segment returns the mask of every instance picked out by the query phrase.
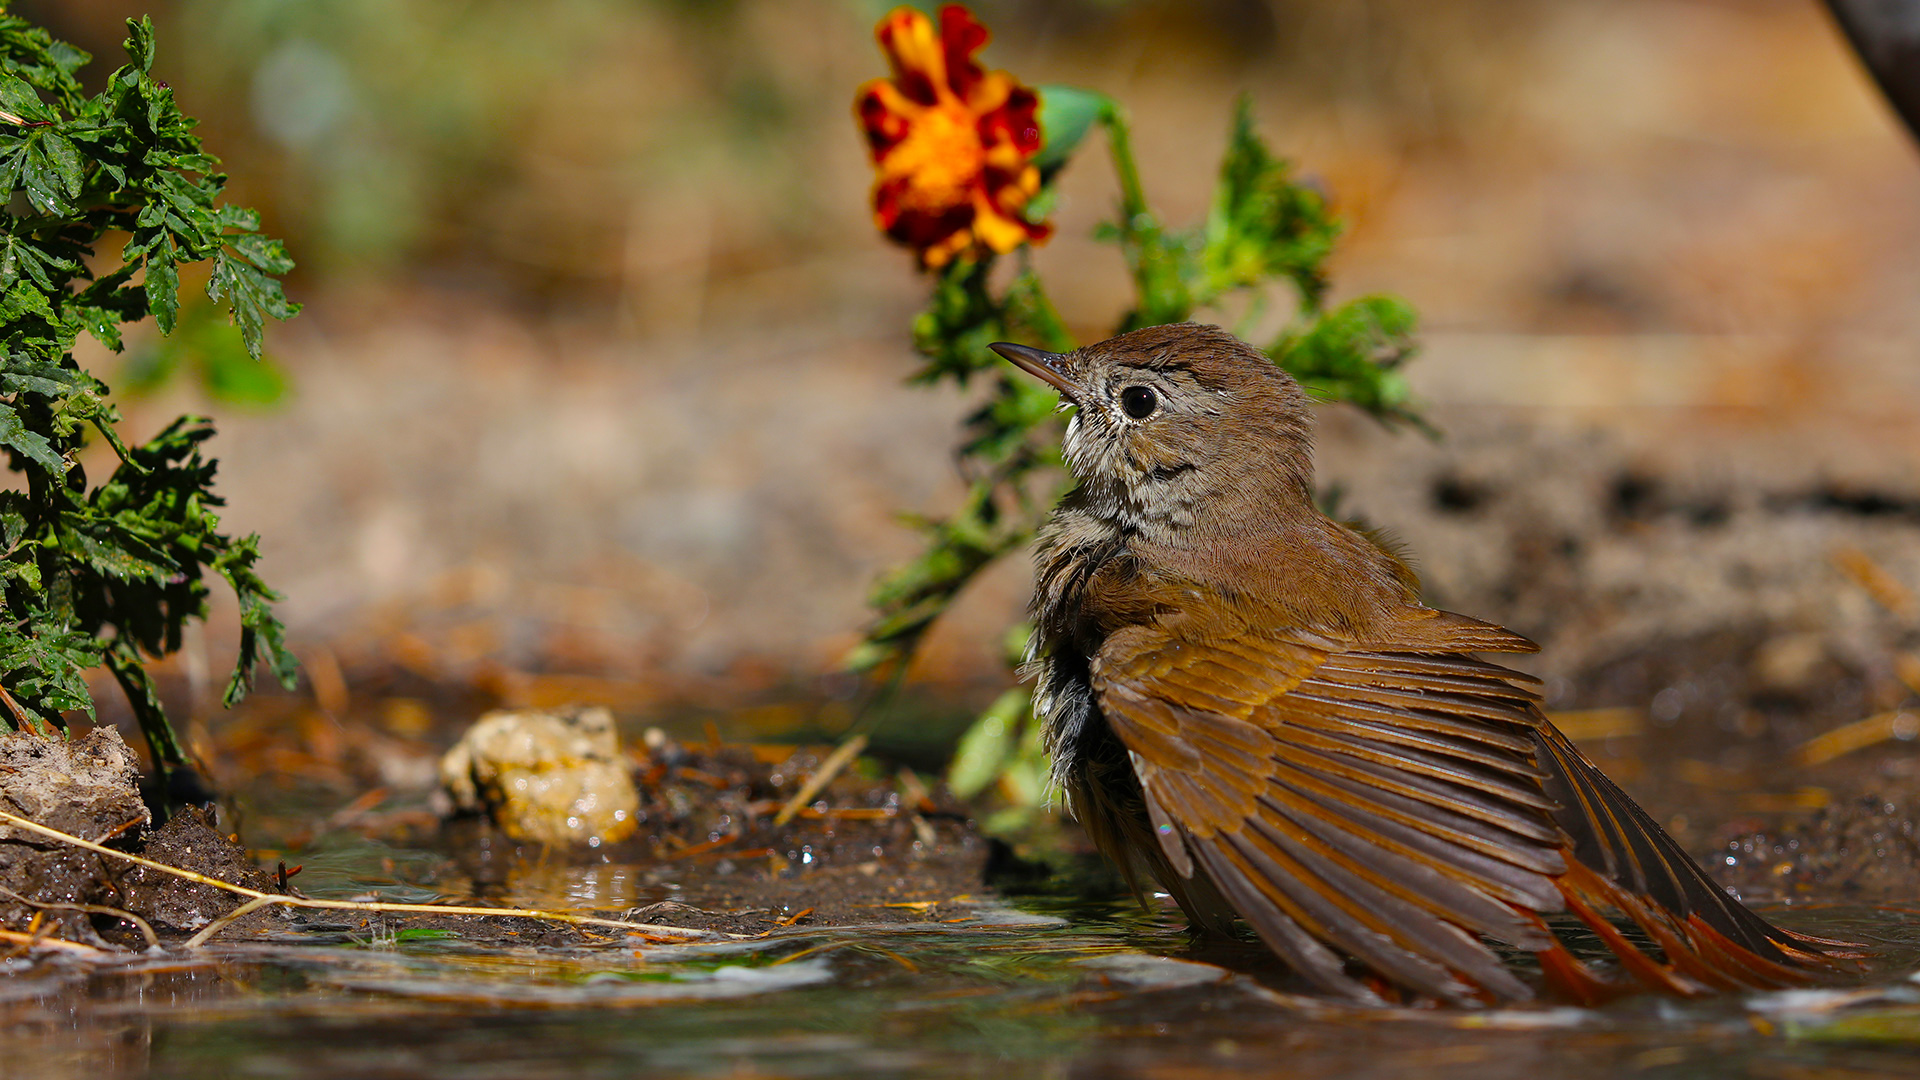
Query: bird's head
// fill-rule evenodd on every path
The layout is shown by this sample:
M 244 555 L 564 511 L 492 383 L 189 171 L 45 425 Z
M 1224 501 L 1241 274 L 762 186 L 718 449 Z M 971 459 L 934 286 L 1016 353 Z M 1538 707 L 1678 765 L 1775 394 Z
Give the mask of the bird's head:
M 1219 327 L 1188 323 L 1143 328 L 1060 355 L 1006 342 L 991 345 L 995 351 L 1060 392 L 1064 403 L 1078 407 L 1064 438 L 1063 457 L 1081 484 L 1088 507 L 1101 517 L 1144 530 L 1180 529 L 1242 509 L 1272 512 L 1300 501 L 1311 505 L 1311 417 L 1306 396 L 1296 382 L 1259 351 Z

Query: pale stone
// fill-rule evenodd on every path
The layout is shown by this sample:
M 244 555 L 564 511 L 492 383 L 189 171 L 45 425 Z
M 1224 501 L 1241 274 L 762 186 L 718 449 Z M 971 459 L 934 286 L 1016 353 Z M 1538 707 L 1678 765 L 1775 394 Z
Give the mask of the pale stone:
M 480 718 L 440 762 L 441 781 L 460 810 L 486 813 L 512 838 L 564 847 L 615 842 L 632 835 L 637 827 L 639 799 L 608 709 L 598 707 L 555 710 L 496 711 Z

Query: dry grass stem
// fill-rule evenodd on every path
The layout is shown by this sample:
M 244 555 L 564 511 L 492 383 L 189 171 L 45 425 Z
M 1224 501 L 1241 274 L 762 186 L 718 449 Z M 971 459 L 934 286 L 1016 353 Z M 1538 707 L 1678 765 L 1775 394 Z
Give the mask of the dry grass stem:
M 653 924 L 637 925 L 626 921 L 535 909 L 495 908 L 443 905 L 328 900 L 270 894 L 109 848 L 0 810 L 0 823 L 17 827 L 91 851 L 256 900 L 263 906 L 273 905 L 304 908 L 379 913 L 515 917 L 565 923 L 573 925 L 616 928 L 645 937 L 660 935 L 675 939 L 716 937 L 741 938 L 745 935 Z M 198 943 L 208 932 L 204 930 L 189 943 Z
M 1905 620 L 1912 621 L 1920 611 L 1920 603 L 1916 603 L 1913 593 L 1891 573 L 1864 551 L 1850 546 L 1844 546 L 1832 552 L 1832 561 L 1840 571 L 1867 592 L 1874 601 L 1887 611 Z
M 30 899 L 10 889 L 0 887 L 0 894 L 20 903 L 42 910 L 69 910 L 104 915 L 125 921 L 135 926 L 146 940 L 150 948 L 159 948 L 161 943 L 156 933 L 147 921 L 132 912 L 104 905 L 57 902 L 41 902 Z
M 209 923 L 184 943 L 184 947 L 190 949 L 197 948 L 203 945 L 222 929 L 257 910 L 271 905 L 276 898 L 271 896 L 262 896 L 251 899 Z
M 6 930 L 0 930 L 0 942 L 9 942 L 23 946 L 23 951 L 43 947 L 91 957 L 108 958 L 114 954 L 83 944 L 46 936 Z
M 1795 763 L 1804 766 L 1818 765 L 1849 753 L 1890 740 L 1909 741 L 1920 735 L 1920 714 L 1904 709 L 1885 712 L 1845 725 L 1808 740 L 1793 752 Z
M 775 819 L 775 825 L 783 826 L 787 824 L 831 782 L 833 778 L 864 751 L 868 742 L 867 735 L 861 734 L 849 739 L 834 750 L 808 778 L 794 795 L 783 807 Z

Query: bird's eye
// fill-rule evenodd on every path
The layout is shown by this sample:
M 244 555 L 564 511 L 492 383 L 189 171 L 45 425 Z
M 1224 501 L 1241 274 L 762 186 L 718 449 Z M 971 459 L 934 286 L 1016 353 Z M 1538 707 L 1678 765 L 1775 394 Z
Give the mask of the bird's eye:
M 1121 391 L 1120 400 L 1123 409 L 1128 416 L 1136 420 L 1148 417 L 1156 410 L 1158 403 L 1157 395 L 1152 389 L 1144 386 L 1130 386 Z

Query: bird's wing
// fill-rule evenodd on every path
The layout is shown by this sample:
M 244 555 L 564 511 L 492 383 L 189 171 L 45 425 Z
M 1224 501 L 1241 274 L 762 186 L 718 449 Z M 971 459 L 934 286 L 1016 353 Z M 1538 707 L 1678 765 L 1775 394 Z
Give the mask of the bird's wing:
M 1193 641 L 1157 625 L 1113 634 L 1094 659 L 1090 672 L 1101 710 L 1134 762 L 1156 835 L 1174 871 L 1190 878 L 1198 867 L 1277 953 L 1326 990 L 1366 1000 L 1375 994 L 1346 973 L 1342 953 L 1420 994 L 1459 1001 L 1482 995 L 1524 999 L 1530 992 L 1475 935 L 1484 935 L 1533 951 L 1553 944 L 1534 913 L 1562 910 L 1554 878 L 1566 869 L 1560 830 L 1533 759 L 1534 699 L 1517 674 L 1461 656 L 1418 656 L 1359 651 L 1308 635 L 1242 635 L 1230 640 Z
M 1565 951 L 1540 916 L 1570 909 L 1590 924 L 1640 980 L 1685 993 L 1702 984 L 1632 946 L 1594 907 L 1611 904 L 1642 921 L 1630 905 L 1644 899 L 1686 918 L 1700 912 L 1745 961 L 1763 922 L 1722 894 L 1660 830 L 1546 723 L 1532 677 L 1454 652 L 1432 652 L 1440 627 L 1425 619 L 1407 635 L 1414 644 L 1340 642 L 1297 631 L 1203 637 L 1161 625 L 1131 627 L 1108 638 L 1090 667 L 1100 710 L 1134 762 L 1155 836 L 1176 874 L 1203 873 L 1277 953 L 1326 990 L 1364 1000 L 1378 995 L 1343 962 L 1351 956 L 1377 976 L 1419 994 L 1454 1001 L 1531 996 L 1482 938 L 1540 954 L 1548 976 L 1561 986 L 1592 991 L 1601 981 Z M 1524 639 L 1457 616 L 1444 616 L 1480 649 L 1525 647 Z M 1665 951 L 1684 950 L 1699 939 L 1655 918 Z M 1791 971 L 1775 959 L 1760 960 L 1768 977 Z

